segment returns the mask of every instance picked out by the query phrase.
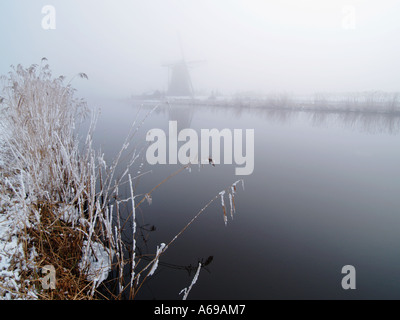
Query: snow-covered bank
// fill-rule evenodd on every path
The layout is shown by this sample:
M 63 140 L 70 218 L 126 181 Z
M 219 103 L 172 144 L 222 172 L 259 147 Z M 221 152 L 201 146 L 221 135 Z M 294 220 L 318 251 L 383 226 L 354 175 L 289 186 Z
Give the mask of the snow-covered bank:
M 18 269 L 10 270 L 12 265 L 12 261 L 19 257 L 23 256 L 23 250 L 22 246 L 18 244 L 17 235 L 13 234 L 6 217 L 3 213 L 0 217 L 0 299 L 9 299 L 16 298 L 14 292 L 20 292 L 20 285 L 15 281 L 19 281 L 20 277 L 19 271 Z
M 34 255 L 33 250 L 31 257 L 26 257 L 24 248 L 23 235 L 21 231 L 13 222 L 15 218 L 23 209 L 20 204 L 8 199 L 2 193 L 0 201 L 0 205 L 2 209 L 2 213 L 0 213 L 0 299 L 37 299 L 37 295 L 30 281 L 22 276 L 23 272 L 28 272 L 30 268 L 34 267 L 33 259 Z
M 130 170 L 138 156 L 135 148 L 129 148 L 137 128 L 134 123 L 123 145 L 111 164 L 104 162 L 104 154 L 94 151 L 92 143 L 92 137 L 96 122 L 96 115 L 92 115 L 86 137 L 77 136 L 75 128 L 87 118 L 88 112 L 85 101 L 74 97 L 74 90 L 69 83 L 65 86 L 63 77 L 54 78 L 45 62 L 42 58 L 42 65 L 25 68 L 19 65 L 6 77 L 2 77 L 5 86 L 0 89 L 0 202 L 0 299 L 89 299 L 102 298 L 97 288 L 108 276 L 112 268 L 119 271 L 116 281 L 120 283 L 118 292 L 110 292 L 113 298 L 119 299 L 124 291 L 130 291 L 133 298 L 141 274 L 135 270 L 136 264 L 134 252 L 135 240 L 129 249 L 121 237 L 126 221 L 121 222 L 120 203 L 131 203 L 133 214 L 128 224 L 135 239 L 135 199 L 133 183 L 135 176 L 131 177 Z M 118 186 L 129 181 L 131 197 L 121 200 Z M 117 176 L 116 171 L 122 156 L 127 160 L 124 173 Z M 132 279 L 124 286 L 124 267 L 130 267 Z M 47 286 L 46 270 L 51 270 L 53 285 Z M 87 79 L 86 74 L 77 74 L 79 78 Z
M 102 228 L 112 229 L 102 215 L 104 209 L 96 199 L 96 171 L 95 154 L 91 147 L 91 135 L 87 136 L 85 153 L 80 153 L 78 146 L 79 142 L 74 133 L 75 123 L 85 115 L 85 103 L 81 100 L 73 97 L 74 90 L 68 85 L 63 85 L 63 78 L 53 78 L 47 65 L 40 67 L 34 65 L 26 69 L 21 66 L 15 67 L 8 77 L 2 77 L 4 85 L 0 92 L 0 220 L 0 299 L 33 299 L 54 297 L 65 298 L 75 297 L 83 290 L 80 286 L 89 288 L 81 294 L 91 298 L 95 288 L 106 278 L 111 267 L 112 251 L 106 251 L 93 226 L 103 223 Z M 59 287 L 48 295 L 44 290 L 42 271 L 49 265 L 57 272 L 56 280 Z M 80 270 L 78 266 L 81 260 L 85 262 Z M 86 78 L 85 74 L 79 74 L 80 78 Z
M 10 171 L 10 162 L 11 158 L 7 147 L 5 135 L 6 135 L 5 120 L 6 114 L 4 108 L 0 107 L 0 207 L 0 299 L 36 299 L 37 297 L 34 290 L 29 290 L 31 286 L 29 282 L 21 277 L 21 273 L 27 270 L 27 259 L 25 259 L 20 221 L 23 219 L 22 215 L 24 210 L 23 206 L 27 204 L 29 200 L 27 198 L 24 205 L 13 196 L 13 191 L 10 187 L 10 180 L 16 185 L 15 180 L 19 180 L 19 175 Z

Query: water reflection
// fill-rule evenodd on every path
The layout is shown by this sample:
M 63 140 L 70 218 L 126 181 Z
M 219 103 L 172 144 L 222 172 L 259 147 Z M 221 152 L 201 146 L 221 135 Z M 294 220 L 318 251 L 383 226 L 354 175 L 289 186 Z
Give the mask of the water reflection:
M 400 158 L 398 138 L 389 136 L 398 134 L 400 129 L 400 117 L 398 113 L 349 110 L 309 110 L 288 107 L 264 108 L 184 105 L 172 102 L 162 103 L 142 129 L 163 128 L 168 120 L 178 121 L 179 128 L 200 128 L 253 126 L 257 131 L 256 174 L 246 177 L 246 189 L 237 203 L 237 218 L 225 228 L 221 218 L 220 203 L 215 203 L 170 250 L 162 256 L 158 273 L 146 281 L 137 299 L 180 299 L 178 292 L 191 281 L 197 261 L 210 264 L 213 273 L 203 272 L 191 295 L 191 299 L 347 298 L 349 294 L 340 287 L 341 267 L 347 264 L 354 264 L 360 272 L 357 281 L 363 284 L 363 289 L 353 293 L 355 298 L 398 298 L 400 290 L 391 284 L 400 267 L 397 257 L 399 238 L 398 228 L 400 221 L 398 196 L 400 173 L 396 169 Z M 155 194 L 153 203 L 137 211 L 137 260 L 142 257 L 138 270 L 148 262 L 147 257 L 154 257 L 156 246 L 172 238 L 191 218 L 191 214 L 201 207 L 236 178 L 228 166 L 206 167 L 176 176 Z M 152 173 L 140 182 L 137 193 L 146 193 L 174 171 L 175 167 L 160 165 L 151 167 Z M 137 109 L 124 105 L 119 117 L 108 118 L 110 128 L 122 127 L 120 122 L 130 118 L 125 114 L 136 113 Z M 109 129 L 114 134 L 112 142 L 122 134 Z M 128 231 L 126 243 L 131 244 L 132 240 Z M 377 135 L 359 134 L 353 131 L 367 132 Z
M 191 125 L 195 109 L 190 107 L 180 106 L 173 106 L 169 104 L 167 104 L 168 113 L 168 117 L 169 121 L 177 121 L 177 132 L 179 132 L 183 129 L 192 127 L 191 126 Z
M 343 123 L 345 127 L 357 129 L 361 129 L 365 132 L 370 133 L 387 133 L 395 135 L 399 133 L 400 127 L 400 115 L 384 114 L 358 113 L 354 113 L 342 114 L 336 114 L 337 123 L 339 124 Z
M 316 109 L 277 108 L 261 107 L 257 108 L 240 105 L 234 106 L 228 106 L 220 105 L 216 106 L 180 105 L 174 105 L 174 103 L 161 103 L 158 108 L 157 113 L 167 115 L 169 120 L 174 120 L 178 122 L 178 132 L 184 128 L 190 128 L 195 113 L 205 112 L 215 114 L 223 111 L 239 118 L 245 115 L 249 115 L 269 121 L 275 122 L 281 124 L 289 124 L 300 116 L 304 116 L 312 126 L 324 126 L 332 124 L 348 129 L 372 134 L 385 133 L 395 135 L 400 132 L 400 113 L 395 111 L 391 112 L 382 112 L 367 110 L 363 111 L 345 110 L 327 110 L 315 108 Z

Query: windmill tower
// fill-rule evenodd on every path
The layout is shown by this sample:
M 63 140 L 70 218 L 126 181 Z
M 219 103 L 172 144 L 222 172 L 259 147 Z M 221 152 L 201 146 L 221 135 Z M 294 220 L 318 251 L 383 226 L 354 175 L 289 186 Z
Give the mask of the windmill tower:
M 195 64 L 199 63 L 204 61 L 191 61 L 187 62 L 185 58 L 181 41 L 178 35 L 181 51 L 182 59 L 175 62 L 169 63 L 165 63 L 161 66 L 168 68 L 168 84 L 167 95 L 172 96 L 181 96 L 194 97 L 194 91 L 192 81 L 190 75 L 189 69 Z
M 168 68 L 168 87 L 167 94 L 170 96 L 188 96 L 193 97 L 194 93 L 193 87 L 189 71 L 188 63 L 183 59 L 183 60 L 168 64 L 164 64 L 163 66 Z

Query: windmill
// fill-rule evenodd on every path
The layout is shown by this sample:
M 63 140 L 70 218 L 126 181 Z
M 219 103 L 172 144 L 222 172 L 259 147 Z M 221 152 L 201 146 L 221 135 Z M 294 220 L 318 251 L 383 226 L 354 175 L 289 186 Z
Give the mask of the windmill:
M 161 65 L 168 68 L 168 86 L 167 95 L 172 96 L 185 96 L 194 97 L 194 91 L 193 86 L 190 75 L 189 70 L 192 66 L 199 63 L 204 62 L 200 60 L 196 61 L 186 61 L 183 50 L 182 44 L 178 35 L 180 46 L 182 59 L 171 63 L 165 63 Z

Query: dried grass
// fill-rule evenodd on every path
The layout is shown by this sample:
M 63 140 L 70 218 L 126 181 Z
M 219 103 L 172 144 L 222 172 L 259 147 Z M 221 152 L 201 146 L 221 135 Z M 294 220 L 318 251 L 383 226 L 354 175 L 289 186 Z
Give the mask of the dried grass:
M 75 135 L 76 129 L 88 113 L 85 101 L 74 98 L 74 90 L 69 84 L 63 85 L 64 77 L 53 78 L 47 64 L 40 66 L 35 65 L 28 68 L 18 66 L 3 79 L 5 85 L 2 96 L 6 118 L 3 131 L 7 132 L 5 139 L 10 157 L 6 165 L 10 175 L 2 185 L 16 199 L 23 209 L 19 216 L 9 218 L 18 220 L 15 224 L 16 231 L 24 245 L 25 265 L 30 267 L 22 269 L 22 283 L 31 283 L 39 299 L 122 299 L 127 296 L 134 300 L 145 281 L 156 271 L 160 257 L 173 243 L 217 198 L 221 197 L 225 224 L 227 217 L 223 196 L 225 192 L 229 193 L 231 218 L 235 210 L 234 197 L 238 181 L 209 201 L 168 244 L 161 244 L 151 260 L 138 270 L 143 258 L 136 254 L 136 221 L 135 210 L 145 201 L 151 201 L 152 192 L 191 165 L 184 166 L 170 175 L 136 202 L 134 179 L 128 172 L 139 156 L 140 152 L 127 150 L 141 124 L 136 119 L 120 151 L 110 165 L 106 164 L 103 154 L 95 153 L 92 142 L 97 116 L 92 116 L 88 133 L 83 142 Z M 56 273 L 56 290 L 42 290 L 40 269 L 47 265 L 54 266 Z M 124 199 L 120 198 L 119 189 L 126 184 L 129 186 L 130 196 Z M 123 156 L 128 157 L 122 174 L 117 177 L 116 172 Z M 125 243 L 122 236 L 127 229 L 131 231 L 133 243 Z M 121 214 L 126 207 L 131 212 L 122 223 Z M 105 280 L 111 269 L 115 271 L 116 278 Z M 79 73 L 78 78 L 87 79 L 87 74 Z M 19 294 L 23 299 L 26 293 L 23 289 Z M 129 280 L 125 274 L 128 268 Z

